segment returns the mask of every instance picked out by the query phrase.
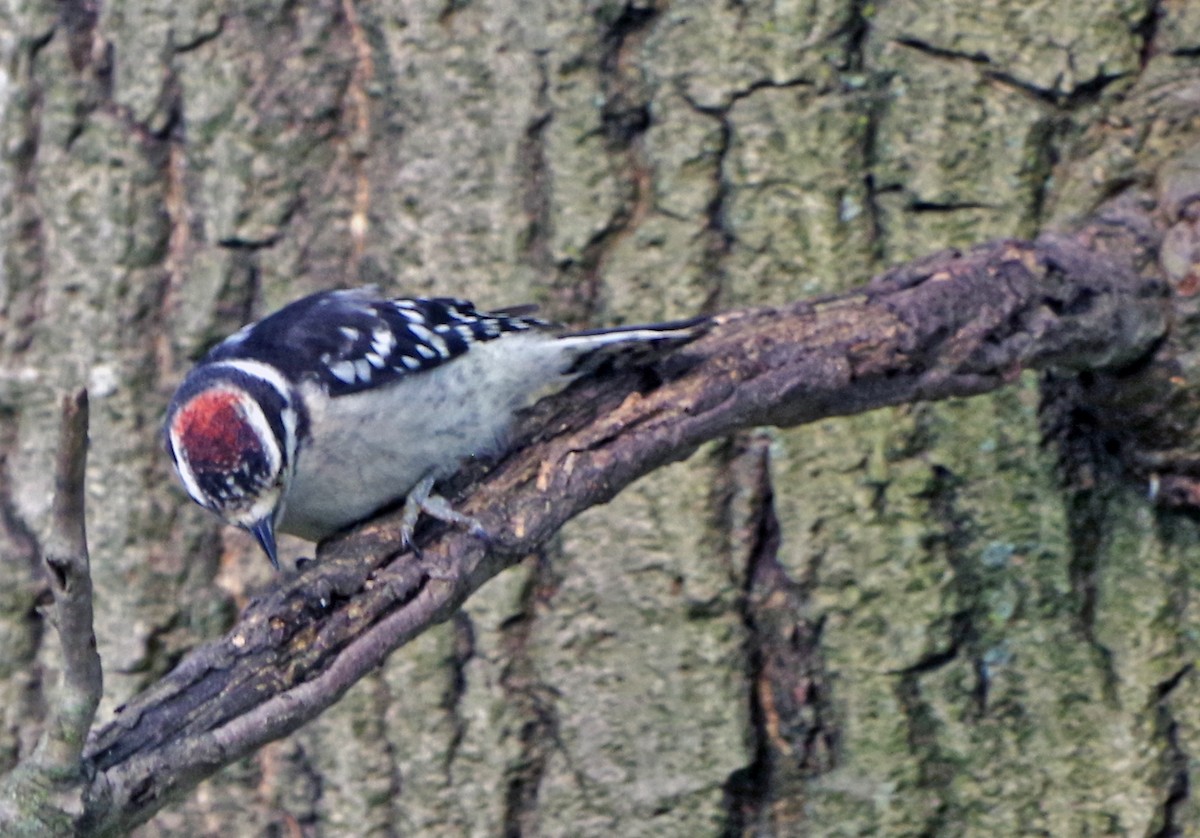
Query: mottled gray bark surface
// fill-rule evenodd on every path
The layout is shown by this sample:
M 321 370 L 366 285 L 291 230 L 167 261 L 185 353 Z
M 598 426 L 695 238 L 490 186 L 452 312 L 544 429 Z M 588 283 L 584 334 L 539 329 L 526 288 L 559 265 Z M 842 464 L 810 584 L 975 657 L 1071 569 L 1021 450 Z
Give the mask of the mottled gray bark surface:
M 213 340 L 282 302 L 316 289 L 371 280 L 398 292 L 467 295 L 492 306 L 533 300 L 560 321 L 595 324 L 671 318 L 849 289 L 884 267 L 943 248 L 1072 225 L 1116 192 L 1150 185 L 1161 164 L 1198 139 L 1200 7 L 1152 2 L 645 4 L 320 2 L 299 4 L 89 3 L 10 3 L 0 20 L 0 768 L 33 751 L 57 677 L 56 637 L 38 610 L 47 586 L 37 567 L 49 520 L 59 396 L 83 383 L 92 393 L 87 505 L 99 648 L 106 672 L 101 722 L 277 582 L 247 537 L 221 528 L 174 487 L 156 434 L 166 400 L 185 369 Z M 1088 834 L 1173 835 L 1196 829 L 1191 770 L 1198 752 L 1196 526 L 1107 473 L 1060 469 L 1039 410 L 1039 383 L 1030 373 L 995 395 L 891 409 L 710 444 L 574 521 L 537 555 L 492 580 L 449 622 L 419 637 L 307 727 L 237 763 L 138 830 L 138 835 L 616 835 Z

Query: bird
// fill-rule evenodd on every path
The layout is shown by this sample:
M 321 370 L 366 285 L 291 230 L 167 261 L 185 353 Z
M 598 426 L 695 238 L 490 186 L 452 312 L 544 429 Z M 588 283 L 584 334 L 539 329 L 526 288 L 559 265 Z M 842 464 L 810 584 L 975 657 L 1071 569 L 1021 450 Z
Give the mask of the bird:
M 316 542 L 403 500 L 402 537 L 408 545 L 421 513 L 485 534 L 477 521 L 460 513 L 433 490 L 436 483 L 456 473 L 466 459 L 502 454 L 519 412 L 609 362 L 645 363 L 699 337 L 709 326 L 708 318 L 570 332 L 532 315 L 535 305 L 482 311 L 469 301 L 451 297 L 392 297 L 368 286 L 318 292 L 297 300 L 217 343 L 186 375 L 169 402 L 164 424 L 165 446 L 184 489 L 193 501 L 254 536 L 274 568 L 280 570 L 275 533 L 285 531 Z

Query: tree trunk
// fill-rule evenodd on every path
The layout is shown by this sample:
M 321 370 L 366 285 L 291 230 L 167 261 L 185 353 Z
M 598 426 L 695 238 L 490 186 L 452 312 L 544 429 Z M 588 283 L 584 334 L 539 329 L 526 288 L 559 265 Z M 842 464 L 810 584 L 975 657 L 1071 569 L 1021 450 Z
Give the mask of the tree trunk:
M 31 753 L 58 681 L 54 630 L 41 617 L 59 396 L 85 383 L 91 392 L 88 529 L 105 691 L 100 720 L 168 671 L 187 649 L 226 630 L 249 600 L 279 583 L 251 540 L 190 504 L 171 478 L 158 433 L 164 406 L 187 368 L 213 341 L 288 300 L 318 289 L 373 281 L 393 293 L 467 296 L 489 306 L 537 301 L 548 317 L 581 326 L 659 320 L 846 290 L 887 266 L 945 248 L 1068 227 L 1118 191 L 1151 185 L 1160 165 L 1200 138 L 1200 9 L 1190 4 L 1063 2 L 616 5 L 318 2 L 255 7 L 24 1 L 0 18 L 0 319 L 0 770 Z M 453 619 L 404 648 L 313 723 L 216 776 L 137 831 L 154 835 L 824 835 L 1187 834 L 1199 819 L 1189 793 L 1200 718 L 1194 661 L 1200 624 L 1189 604 L 1198 539 L 1193 519 L 1155 508 L 1143 487 L 1063 461 L 1036 376 L 1026 373 L 1000 394 L 881 410 L 792 429 L 742 433 L 655 473 L 569 524 L 553 542 L 479 591 Z

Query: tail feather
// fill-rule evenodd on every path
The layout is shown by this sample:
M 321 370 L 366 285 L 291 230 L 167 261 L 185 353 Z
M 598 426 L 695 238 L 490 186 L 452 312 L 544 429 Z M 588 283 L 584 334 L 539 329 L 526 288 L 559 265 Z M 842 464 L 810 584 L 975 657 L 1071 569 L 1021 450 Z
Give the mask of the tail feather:
M 580 331 L 560 336 L 559 341 L 578 349 L 578 355 L 566 374 L 576 376 L 587 375 L 610 363 L 615 368 L 623 368 L 651 363 L 672 351 L 699 338 L 711 328 L 712 320 L 706 316 L 691 319 L 652 324 Z

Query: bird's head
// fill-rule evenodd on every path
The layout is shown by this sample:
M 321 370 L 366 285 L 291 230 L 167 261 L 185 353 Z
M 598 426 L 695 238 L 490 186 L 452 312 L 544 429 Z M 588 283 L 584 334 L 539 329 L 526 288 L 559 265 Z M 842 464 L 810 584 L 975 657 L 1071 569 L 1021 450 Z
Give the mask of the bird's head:
M 265 411 L 257 384 L 238 380 L 239 376 L 216 374 L 184 382 L 168 410 L 165 442 L 181 481 L 191 498 L 227 521 L 254 534 L 274 566 L 278 568 L 274 528 L 282 512 L 289 462 L 294 452 L 288 442 L 295 430 L 278 421 L 269 421 L 268 415 L 286 418 L 286 413 Z

